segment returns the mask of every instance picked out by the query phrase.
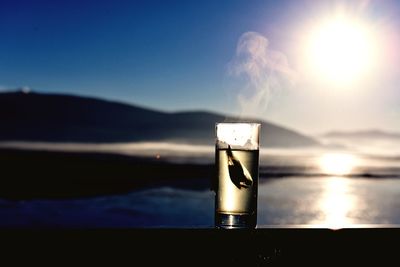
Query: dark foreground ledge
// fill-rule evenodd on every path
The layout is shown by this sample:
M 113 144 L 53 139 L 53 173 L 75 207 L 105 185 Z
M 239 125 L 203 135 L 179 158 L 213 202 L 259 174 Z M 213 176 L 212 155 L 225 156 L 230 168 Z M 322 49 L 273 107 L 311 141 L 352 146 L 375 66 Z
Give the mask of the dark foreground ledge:
M 11 257 L 14 263 L 27 260 L 31 263 L 48 263 L 57 267 L 60 263 L 78 266 L 85 264 L 105 263 L 111 266 L 247 266 L 323 266 L 335 264 L 345 266 L 367 264 L 386 265 L 393 262 L 397 262 L 399 255 L 398 246 L 400 238 L 400 228 L 393 227 L 375 228 L 357 228 L 333 230 L 329 229 L 303 228 L 260 228 L 252 230 L 183 229 L 104 229 L 78 230 L 74 229 L 64 230 L 0 230 L 0 238 L 2 245 L 2 258 Z

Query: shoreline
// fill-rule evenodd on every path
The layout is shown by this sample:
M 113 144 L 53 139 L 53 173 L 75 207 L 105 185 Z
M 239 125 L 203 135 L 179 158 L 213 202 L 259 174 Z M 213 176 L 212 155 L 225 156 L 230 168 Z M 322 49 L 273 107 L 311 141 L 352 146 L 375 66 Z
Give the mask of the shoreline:
M 127 193 L 134 190 L 169 185 L 192 189 L 209 189 L 214 171 L 214 166 L 209 164 L 194 164 L 172 163 L 153 158 L 129 156 L 106 153 L 90 153 L 62 152 L 15 149 L 0 149 L 0 161 L 2 165 L 0 184 L 0 198 L 13 199 L 54 198 L 67 198 L 86 197 Z
M 144 189 L 166 186 L 177 188 L 193 190 L 211 190 L 215 173 L 215 164 L 209 162 L 195 161 L 189 157 L 182 157 L 178 160 L 168 156 L 155 157 L 151 156 L 139 156 L 105 152 L 91 152 L 61 151 L 15 148 L 0 148 L 1 175 L 0 180 L 0 198 L 11 199 L 24 199 L 47 198 L 56 199 L 100 196 L 105 195 L 118 195 Z M 259 171 L 260 183 L 267 180 L 286 178 L 305 177 L 313 178 L 318 177 L 325 178 L 332 177 L 306 165 L 261 165 Z M 386 172 L 370 168 L 359 171 L 342 177 L 354 179 L 400 179 L 399 170 L 395 169 Z

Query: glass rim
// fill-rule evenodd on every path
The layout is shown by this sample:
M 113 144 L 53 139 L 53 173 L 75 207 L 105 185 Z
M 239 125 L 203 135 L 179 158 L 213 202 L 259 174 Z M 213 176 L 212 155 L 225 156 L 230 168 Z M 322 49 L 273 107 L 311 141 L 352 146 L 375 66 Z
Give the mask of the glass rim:
M 247 122 L 243 121 L 245 122 L 217 122 L 216 121 L 215 126 L 222 125 L 234 125 L 243 124 L 250 125 L 259 126 L 262 124 L 258 122 Z
M 255 122 L 223 122 L 219 123 L 216 123 L 215 130 L 215 142 L 218 147 L 230 146 L 234 146 L 242 148 L 246 148 L 250 150 L 259 148 L 260 139 L 261 123 Z

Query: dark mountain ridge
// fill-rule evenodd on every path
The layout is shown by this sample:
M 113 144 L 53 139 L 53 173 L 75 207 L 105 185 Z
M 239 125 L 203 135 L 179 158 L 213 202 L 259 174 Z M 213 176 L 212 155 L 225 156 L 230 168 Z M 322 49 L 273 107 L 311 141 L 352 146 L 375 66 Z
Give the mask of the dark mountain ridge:
M 234 121 L 239 121 L 239 118 L 229 117 L 219 114 L 202 111 L 167 113 L 131 105 L 88 97 L 58 94 L 49 94 L 20 91 L 0 93 L 0 141 L 35 141 L 58 142 L 81 142 L 100 143 L 146 141 L 164 141 L 181 142 L 197 144 L 214 144 L 215 122 Z M 310 146 L 320 145 L 317 141 L 310 137 L 268 122 L 252 119 L 246 119 L 246 121 L 256 121 L 262 123 L 261 146 L 280 147 Z

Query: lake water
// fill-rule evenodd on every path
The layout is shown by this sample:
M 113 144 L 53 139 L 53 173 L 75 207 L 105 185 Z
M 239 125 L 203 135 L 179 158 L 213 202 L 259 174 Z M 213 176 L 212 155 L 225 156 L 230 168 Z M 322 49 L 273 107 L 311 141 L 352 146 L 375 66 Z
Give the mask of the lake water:
M 287 153 L 278 153 L 274 152 L 261 153 L 260 180 L 258 198 L 258 227 L 301 225 L 332 228 L 351 227 L 366 225 L 400 225 L 400 157 L 395 155 L 385 156 L 377 156 L 343 153 L 328 153 L 319 151 L 307 153 Z M 47 199 L 23 200 L 12 200 L 0 199 L 0 227 L 56 228 L 61 227 L 73 228 L 120 227 L 166 227 L 171 228 L 190 227 L 213 227 L 214 213 L 214 192 L 208 189 L 196 190 L 178 188 L 171 185 L 143 190 L 133 191 L 127 194 L 76 199 L 55 200 Z M 207 159 L 212 162 L 213 155 Z
M 214 193 L 209 190 L 196 191 L 179 189 L 168 187 L 162 187 L 139 191 L 124 195 L 70 200 L 42 200 L 18 201 L 0 200 L 0 225 L 4 227 L 97 227 L 213 227 Z M 291 225 L 305 224 L 320 227 L 338 228 L 343 227 L 352 227 L 364 224 L 400 224 L 400 179 L 347 178 L 337 177 L 293 177 L 289 178 L 266 179 L 261 181 L 259 189 L 258 226 Z

